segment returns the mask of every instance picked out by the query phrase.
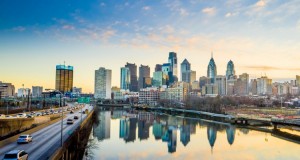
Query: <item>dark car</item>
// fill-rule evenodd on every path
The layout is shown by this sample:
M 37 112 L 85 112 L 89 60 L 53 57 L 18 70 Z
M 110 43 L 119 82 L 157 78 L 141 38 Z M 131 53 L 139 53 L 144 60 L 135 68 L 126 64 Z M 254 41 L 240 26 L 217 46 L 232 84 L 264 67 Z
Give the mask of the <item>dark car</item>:
M 76 115 L 75 114 L 74 119 L 78 119 L 80 118 Z
M 70 110 L 70 114 L 73 114 L 75 112 L 71 111 Z

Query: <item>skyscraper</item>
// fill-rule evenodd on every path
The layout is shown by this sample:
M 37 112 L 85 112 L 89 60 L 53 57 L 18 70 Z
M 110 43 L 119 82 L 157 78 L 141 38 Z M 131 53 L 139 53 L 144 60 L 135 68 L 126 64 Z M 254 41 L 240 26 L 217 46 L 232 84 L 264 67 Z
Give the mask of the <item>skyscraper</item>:
M 177 53 L 173 52 L 169 52 L 168 63 L 170 63 L 171 69 L 172 74 L 173 72 L 172 77 L 172 78 L 170 76 L 170 79 L 172 79 L 171 84 L 172 83 L 178 81 L 177 70 Z
M 234 63 L 230 60 L 227 65 L 226 76 L 227 79 L 231 79 L 234 78 L 235 74 L 235 72 Z
M 214 84 L 214 80 L 217 74 L 217 68 L 215 62 L 213 58 L 213 54 L 208 65 L 207 72 L 207 77 L 210 78 L 212 84 L 213 82 Z
M 138 83 L 139 85 L 139 89 L 146 88 L 146 87 L 150 87 L 151 86 L 151 82 L 149 85 L 150 72 L 150 68 L 149 66 L 141 65 L 139 68 L 139 79 Z
M 163 73 L 166 77 L 166 85 L 168 85 L 172 83 L 173 81 L 173 72 L 171 71 L 171 67 L 170 63 L 164 63 L 162 66 L 162 71 Z
M 126 63 L 125 67 L 129 68 L 130 72 L 130 91 L 136 92 L 138 91 L 138 87 L 137 74 L 137 68 L 136 64 L 128 63 L 127 61 L 127 65 Z
M 187 61 L 189 60 L 185 59 L 184 60 L 181 64 L 181 81 L 185 82 L 190 83 L 191 73 L 190 75 L 191 71 L 191 64 Z
M 166 85 L 166 81 L 167 75 L 166 75 L 161 71 L 155 71 L 157 72 L 153 72 L 153 74 L 152 85 L 156 87 L 161 87 L 162 85 Z
M 105 69 L 104 67 L 100 67 L 99 70 L 95 70 L 95 90 L 94 97 L 97 98 L 106 99 L 110 99 L 111 97 L 111 70 Z
M 155 68 L 155 72 L 160 71 L 162 71 L 162 65 L 160 64 L 156 64 Z
M 236 82 L 235 87 L 235 94 L 239 95 L 243 95 L 244 96 L 249 94 L 249 74 L 245 73 L 241 74 L 243 75 L 239 75 L 239 77 Z
M 215 84 L 217 85 L 218 89 L 218 94 L 221 95 L 226 95 L 227 91 L 226 90 L 226 76 L 223 76 L 219 75 L 215 77 Z
M 121 67 L 121 74 L 120 79 L 121 77 L 120 84 L 120 89 L 129 90 L 130 88 L 129 89 L 130 85 L 130 72 L 129 68 L 125 67 Z
M 73 66 L 57 65 L 56 66 L 56 82 L 55 89 L 63 93 L 70 92 L 72 92 L 73 84 Z

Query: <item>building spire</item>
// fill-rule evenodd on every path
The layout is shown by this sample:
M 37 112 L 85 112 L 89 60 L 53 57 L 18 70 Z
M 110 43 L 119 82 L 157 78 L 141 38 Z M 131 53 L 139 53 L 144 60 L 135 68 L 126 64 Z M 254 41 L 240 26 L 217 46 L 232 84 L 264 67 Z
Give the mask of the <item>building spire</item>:
M 211 58 L 213 58 L 213 51 L 211 51 Z

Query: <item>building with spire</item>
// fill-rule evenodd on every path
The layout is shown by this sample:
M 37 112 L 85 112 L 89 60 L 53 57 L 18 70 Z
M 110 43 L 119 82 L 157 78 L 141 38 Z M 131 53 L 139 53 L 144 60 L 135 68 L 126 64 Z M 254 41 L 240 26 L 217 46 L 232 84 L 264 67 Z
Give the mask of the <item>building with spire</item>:
M 207 72 L 207 77 L 210 78 L 211 82 L 214 83 L 214 80 L 217 74 L 217 68 L 215 62 L 213 58 L 213 52 L 210 60 L 210 61 L 208 65 Z
M 231 60 L 227 63 L 226 78 L 229 79 L 233 79 L 235 75 L 235 71 L 234 64 L 232 60 Z

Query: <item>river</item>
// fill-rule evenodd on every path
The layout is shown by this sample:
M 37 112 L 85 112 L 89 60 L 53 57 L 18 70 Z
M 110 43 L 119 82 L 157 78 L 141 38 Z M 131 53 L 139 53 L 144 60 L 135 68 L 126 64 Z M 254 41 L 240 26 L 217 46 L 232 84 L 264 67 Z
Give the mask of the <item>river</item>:
M 187 117 L 140 111 L 135 111 L 115 110 L 113 111 L 99 111 L 97 118 L 93 125 L 86 149 L 84 159 L 113 159 L 144 159 L 148 160 L 169 159 L 190 159 L 236 160 L 240 159 L 247 160 L 258 160 L 272 159 L 277 160 L 300 159 L 300 144 L 275 137 L 272 134 L 243 128 L 237 128 L 236 126 L 226 123 L 210 120 L 201 119 L 196 117 L 192 118 L 185 118 Z M 289 131 L 298 134 L 300 133 L 296 131 Z

